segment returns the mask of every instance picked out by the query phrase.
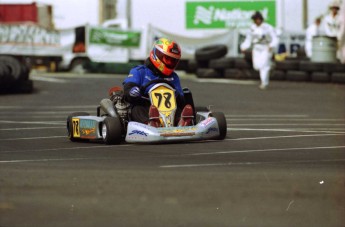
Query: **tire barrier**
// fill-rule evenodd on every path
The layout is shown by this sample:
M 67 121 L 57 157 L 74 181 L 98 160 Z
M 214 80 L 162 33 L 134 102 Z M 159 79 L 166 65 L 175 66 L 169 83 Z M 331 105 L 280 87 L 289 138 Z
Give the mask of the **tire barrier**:
M 9 56 L 0 56 L 0 94 L 15 93 L 31 93 L 33 90 L 33 82 L 29 78 L 30 69 L 25 65 L 19 62 L 16 58 Z
M 305 81 L 309 80 L 309 74 L 307 72 L 303 71 L 287 71 L 286 76 L 286 80 L 293 81 Z
M 217 59 L 223 57 L 227 54 L 227 46 L 223 45 L 210 45 L 196 50 L 195 53 L 195 57 L 197 61 L 208 61 L 213 59 Z
M 196 50 L 194 59 L 188 61 L 188 66 L 186 71 L 189 73 L 195 73 L 198 78 L 217 78 L 242 79 L 259 80 L 260 76 L 258 71 L 253 70 L 253 66 L 250 57 L 251 55 L 249 50 L 245 57 L 226 57 L 226 46 L 220 45 L 212 45 L 214 46 L 209 46 Z M 279 81 L 283 80 L 292 81 L 310 81 L 320 83 L 345 83 L 345 64 L 335 63 L 329 63 L 311 62 L 309 58 L 303 57 L 294 58 L 289 57 L 284 61 L 278 61 L 274 62 L 270 75 L 270 79 Z

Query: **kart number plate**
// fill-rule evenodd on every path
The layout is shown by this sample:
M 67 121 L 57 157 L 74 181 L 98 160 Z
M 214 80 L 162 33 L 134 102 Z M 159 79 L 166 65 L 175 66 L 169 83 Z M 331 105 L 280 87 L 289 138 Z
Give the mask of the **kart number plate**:
M 80 137 L 80 120 L 77 118 L 72 118 L 73 135 L 74 138 L 79 137 Z
M 173 111 L 176 107 L 176 103 L 174 91 L 163 86 L 159 86 L 151 92 L 151 100 L 152 104 L 156 106 L 160 112 L 169 112 Z

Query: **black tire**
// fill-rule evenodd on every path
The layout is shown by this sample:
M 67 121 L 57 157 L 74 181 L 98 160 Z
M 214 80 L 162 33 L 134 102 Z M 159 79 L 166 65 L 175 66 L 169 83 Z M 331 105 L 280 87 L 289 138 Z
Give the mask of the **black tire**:
M 30 70 L 28 66 L 24 64 L 21 64 L 21 74 L 20 79 L 23 80 L 28 80 L 29 78 Z
M 188 66 L 186 70 L 187 73 L 195 73 L 197 71 L 198 65 L 197 61 L 193 59 L 192 59 L 188 61 Z
M 236 58 L 234 61 L 234 67 L 237 69 L 252 69 L 253 67 L 251 63 L 252 62 L 250 62 L 243 58 Z
M 246 78 L 245 75 L 242 70 L 238 69 L 226 69 L 224 72 L 224 77 L 230 79 L 244 79 Z
M 221 140 L 225 139 L 225 138 L 227 134 L 227 124 L 226 119 L 224 113 L 220 112 L 214 112 L 210 115 L 215 118 L 216 118 L 218 124 L 219 130 L 220 135 L 214 139 Z
M 302 71 L 306 72 L 323 71 L 324 65 L 324 63 L 319 63 L 307 61 L 301 61 L 299 64 L 299 70 Z
M 312 73 L 311 74 L 311 80 L 315 82 L 322 82 L 320 83 L 324 82 L 325 83 L 330 82 L 330 74 L 326 72 L 314 72 Z
M 260 75 L 259 71 L 251 69 L 246 69 L 242 70 L 243 73 L 245 78 L 248 79 L 250 79 L 255 80 L 260 79 Z
M 195 109 L 196 112 L 209 112 L 209 109 L 207 107 L 203 106 L 196 106 Z
M 197 69 L 196 70 L 199 68 L 205 68 L 205 69 L 209 68 L 209 60 L 198 60 L 196 61 Z
M 33 86 L 33 81 L 31 80 L 20 80 L 16 82 L 11 89 L 11 92 L 16 93 L 28 94 L 33 92 L 34 87 Z
M 345 83 L 345 72 L 341 73 L 333 73 L 331 77 L 331 81 L 335 83 Z
M 122 140 L 123 128 L 120 119 L 116 117 L 106 117 L 103 122 L 102 129 L 102 135 L 104 143 L 109 145 L 114 144 L 120 144 Z
M 284 80 L 286 79 L 286 75 L 285 71 L 281 70 L 274 70 L 271 75 L 270 78 L 272 80 Z
M 345 72 L 345 64 L 335 63 L 324 63 L 323 67 L 323 71 L 328 73 L 339 72 Z
M 14 78 L 10 75 L 10 69 L 5 63 L 1 62 L 0 63 L 0 93 L 6 93 L 10 87 L 14 82 Z
M 228 50 L 227 51 L 227 46 L 223 45 L 210 45 L 196 50 L 195 52 L 195 56 L 196 60 L 201 61 L 206 60 L 210 60 L 220 58 L 226 55 Z
M 286 74 L 286 80 L 293 81 L 308 81 L 309 79 L 309 74 L 308 72 L 300 71 L 288 71 Z
M 293 70 L 298 70 L 299 68 L 299 62 L 295 60 L 287 60 L 283 61 L 279 61 L 275 62 L 275 69 L 280 70 L 286 70 L 284 71 Z
M 10 75 L 12 76 L 13 80 L 17 80 L 21 79 L 22 75 L 22 67 L 19 61 L 16 59 L 12 57 L 8 56 L 0 56 L 0 62 L 3 62 L 10 70 Z
M 213 69 L 209 69 L 199 68 L 196 73 L 196 76 L 199 78 L 219 78 L 223 77 L 222 73 Z
M 234 59 L 232 58 L 221 58 L 219 59 L 214 59 L 209 62 L 209 67 L 213 69 L 220 70 L 231 68 L 235 67 L 234 66 Z
M 72 118 L 76 116 L 88 116 L 91 114 L 84 112 L 75 112 L 73 113 L 69 115 L 68 115 L 66 124 L 67 128 L 67 133 L 68 137 L 72 142 L 79 141 L 81 140 L 77 138 L 75 138 L 73 136 L 72 130 L 73 132 Z

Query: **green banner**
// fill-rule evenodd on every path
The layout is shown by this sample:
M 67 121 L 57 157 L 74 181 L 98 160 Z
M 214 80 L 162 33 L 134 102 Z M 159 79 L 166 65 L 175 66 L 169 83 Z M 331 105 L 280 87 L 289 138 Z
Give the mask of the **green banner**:
M 210 29 L 233 28 L 248 28 L 252 22 L 251 17 L 255 11 L 260 11 L 265 19 L 265 21 L 273 26 L 277 25 L 276 24 L 276 0 L 261 0 L 255 1 L 192 1 L 186 2 L 186 29 Z
M 140 39 L 141 33 L 139 32 L 129 31 L 125 31 L 112 29 L 95 27 L 91 27 L 90 29 L 89 36 L 89 43 L 91 44 L 108 45 L 112 46 L 131 47 L 139 47 L 140 45 Z

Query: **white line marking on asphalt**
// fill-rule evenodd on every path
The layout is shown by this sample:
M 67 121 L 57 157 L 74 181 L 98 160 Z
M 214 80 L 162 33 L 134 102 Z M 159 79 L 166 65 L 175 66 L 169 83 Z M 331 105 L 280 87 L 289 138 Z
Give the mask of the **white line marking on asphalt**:
M 0 109 L 32 109 L 36 109 L 40 110 L 45 109 L 72 109 L 89 108 L 94 108 L 97 106 L 95 105 L 83 105 L 85 106 L 79 105 L 80 106 L 75 105 L 77 106 L 33 106 L 35 107 L 29 106 L 0 106 Z
M 69 150 L 74 150 L 87 149 L 100 148 L 104 149 L 109 148 L 113 148 L 131 146 L 135 146 L 135 144 L 128 144 L 112 145 L 108 145 L 102 144 L 104 145 L 96 146 L 91 146 L 75 147 L 57 148 L 48 148 L 42 149 L 24 150 L 15 150 L 1 151 L 0 153 L 14 153 L 31 152 L 35 152 L 48 151 L 52 151 Z
M 39 81 L 49 82 L 58 83 L 67 83 L 67 80 L 61 79 L 51 77 L 47 77 L 37 76 L 38 75 L 30 77 L 32 80 Z
M 36 115 L 65 115 L 67 117 L 68 114 L 71 114 L 71 111 L 24 111 L 26 112 L 21 112 L 16 115 L 17 116 L 23 116 L 35 114 Z M 88 111 L 92 112 L 96 112 L 96 108 L 92 109 L 94 110 L 83 110 L 83 112 L 88 112 Z M 9 114 L 10 113 L 6 113 L 2 112 L 4 113 L 0 113 L 0 115 L 4 115 L 8 116 Z
M 60 159 L 40 159 L 24 160 L 12 160 L 0 161 L 0 165 L 2 163 L 16 163 L 33 162 L 43 162 L 60 161 L 73 161 L 86 160 L 107 159 L 105 158 L 62 158 Z
M 296 132 L 313 133 L 321 133 L 319 132 L 328 133 L 337 133 L 341 134 L 345 133 L 345 132 L 332 131 L 333 129 L 332 130 L 330 131 L 323 131 L 317 130 L 317 128 L 313 130 L 294 129 L 262 129 L 244 128 L 227 128 L 227 131 L 231 132 L 232 131 L 259 131 L 276 132 Z M 335 129 L 333 130 L 338 130 L 340 129 Z
M 318 118 L 312 119 L 302 119 L 284 118 L 267 119 L 265 118 L 252 118 L 254 119 L 248 118 L 228 118 L 227 116 L 226 120 L 233 121 L 287 121 L 292 122 L 296 121 L 311 122 L 315 121 L 318 122 L 345 122 L 345 119 L 337 118 L 339 119 L 316 119 Z
M 227 154 L 242 153 L 246 153 L 261 152 L 280 151 L 285 151 L 304 150 L 311 150 L 330 149 L 344 149 L 345 147 L 345 146 L 329 146 L 327 147 L 315 147 L 289 148 L 281 148 L 265 149 L 247 150 L 228 151 L 220 151 L 212 152 L 198 153 L 186 154 L 186 155 L 190 156 L 194 156 L 213 155 Z
M 291 202 L 289 203 L 287 208 L 286 211 L 288 211 L 290 207 L 294 202 L 294 200 L 291 200 L 293 201 L 289 201 Z
M 344 127 L 344 124 L 325 123 L 257 123 L 255 124 L 228 124 L 228 126 L 262 126 L 300 126 L 304 125 L 309 126 L 340 126 Z
M 30 130 L 35 130 L 50 129 L 61 129 L 66 127 L 31 127 L 29 128 L 12 128 L 0 129 L 0 131 L 15 131 Z
M 297 135 L 281 136 L 257 137 L 240 138 L 230 139 L 226 139 L 224 140 L 233 141 L 250 140 L 256 140 L 269 139 L 273 139 L 290 138 L 307 137 L 318 137 L 335 136 L 343 136 L 343 134 L 339 134 L 338 133 L 334 134 L 322 134 L 304 135 Z
M 215 83 L 228 84 L 245 85 L 256 85 L 257 83 L 257 81 L 247 80 L 241 80 L 223 79 L 200 79 L 198 78 L 193 80 L 200 83 Z
M 325 162 L 341 162 L 345 161 L 345 159 L 327 159 L 325 160 L 299 160 L 291 161 L 271 162 L 236 162 L 220 163 L 216 163 L 196 164 L 191 164 L 163 165 L 158 167 L 163 168 L 184 168 L 203 167 L 224 166 L 228 166 L 245 165 L 254 165 L 273 164 L 301 164 L 306 163 Z
M 65 136 L 56 136 L 40 137 L 35 137 L 19 138 L 14 138 L 0 139 L 0 141 L 9 141 L 24 140 L 29 140 L 44 139 L 48 139 L 63 138 L 63 137 L 67 138 L 66 134 Z
M 300 115 L 302 114 L 296 115 L 269 115 L 271 114 L 263 115 L 264 114 L 260 115 L 252 115 L 244 114 L 234 115 L 230 115 L 226 114 L 225 117 L 230 117 L 230 118 L 234 117 L 247 118 L 253 118 L 251 117 L 260 118 L 267 118 L 265 117 L 273 118 L 277 118 L 281 117 L 288 118 L 306 118 L 310 116 L 308 115 Z
M 49 122 L 33 121 L 6 121 L 0 120 L 0 123 L 21 124 L 40 124 L 55 125 L 64 125 L 67 123 L 63 122 L 59 121 L 60 122 L 49 121 Z

